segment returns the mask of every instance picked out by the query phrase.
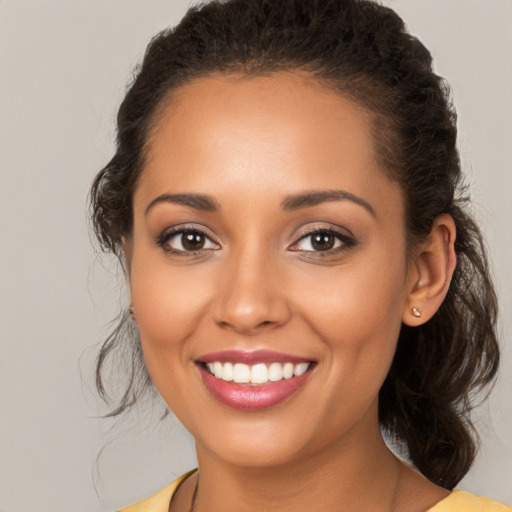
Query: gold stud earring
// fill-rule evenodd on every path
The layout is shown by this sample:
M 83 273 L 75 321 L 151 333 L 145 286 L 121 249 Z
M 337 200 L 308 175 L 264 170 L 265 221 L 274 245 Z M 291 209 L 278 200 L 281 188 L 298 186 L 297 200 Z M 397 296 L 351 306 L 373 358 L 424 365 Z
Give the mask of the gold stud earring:
M 136 320 L 135 311 L 133 304 L 132 303 L 129 307 L 129 314 L 132 320 L 134 321 Z
M 412 307 L 411 309 L 412 315 L 416 317 L 416 318 L 420 318 L 422 315 L 421 309 L 417 307 Z

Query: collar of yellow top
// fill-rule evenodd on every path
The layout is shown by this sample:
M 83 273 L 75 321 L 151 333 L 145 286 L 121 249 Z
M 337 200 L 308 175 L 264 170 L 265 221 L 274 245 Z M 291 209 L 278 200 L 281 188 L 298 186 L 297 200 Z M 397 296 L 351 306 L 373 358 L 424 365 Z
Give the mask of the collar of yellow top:
M 512 512 L 512 508 L 485 497 L 479 497 L 465 491 L 459 490 L 455 490 L 444 499 L 428 510 L 427 512 Z
M 120 510 L 117 512 L 168 512 L 171 499 L 179 485 L 190 476 L 197 471 L 197 468 L 186 473 L 150 497 Z
M 468 492 L 460 490 L 454 490 L 451 494 L 431 508 L 427 512 L 512 512 L 512 508 L 484 497 L 478 497 Z M 170 502 L 176 490 L 183 481 L 197 471 L 197 468 L 186 473 L 150 497 L 118 511 L 119 512 L 168 512 Z

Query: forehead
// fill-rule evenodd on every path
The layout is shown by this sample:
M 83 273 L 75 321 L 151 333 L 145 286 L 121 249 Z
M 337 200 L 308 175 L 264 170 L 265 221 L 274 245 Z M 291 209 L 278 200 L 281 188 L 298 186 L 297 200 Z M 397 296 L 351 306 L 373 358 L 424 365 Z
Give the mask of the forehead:
M 149 156 L 153 155 L 162 148 L 155 149 L 154 141 L 163 132 L 179 128 L 180 135 L 193 143 L 203 135 L 213 135 L 209 131 L 214 123 L 219 138 L 227 134 L 242 139 L 244 135 L 250 136 L 259 135 L 258 142 L 262 141 L 265 132 L 270 145 L 276 146 L 273 134 L 280 133 L 280 143 L 288 134 L 290 143 L 292 138 L 307 137 L 317 145 L 323 141 L 320 147 L 335 140 L 339 142 L 358 139 L 358 144 L 366 144 L 369 150 L 373 145 L 371 134 L 372 116 L 365 108 L 307 75 L 289 72 L 279 72 L 257 77 L 235 74 L 217 74 L 195 80 L 171 92 L 157 112 L 149 140 Z M 350 127 L 350 130 L 340 131 L 341 126 Z M 199 135 L 192 138 L 192 132 Z M 368 156 L 374 155 L 372 150 Z
M 171 93 L 157 113 L 148 143 L 146 164 L 139 183 L 148 196 L 163 192 L 157 188 L 172 188 L 169 192 L 228 193 L 237 182 L 243 190 L 249 189 L 276 194 L 280 192 L 292 193 L 304 190 L 341 188 L 368 198 L 379 194 L 379 186 L 396 187 L 387 180 L 375 157 L 372 129 L 372 116 L 365 108 L 312 79 L 298 74 L 281 72 L 266 76 L 250 77 L 235 75 L 218 75 L 194 80 Z

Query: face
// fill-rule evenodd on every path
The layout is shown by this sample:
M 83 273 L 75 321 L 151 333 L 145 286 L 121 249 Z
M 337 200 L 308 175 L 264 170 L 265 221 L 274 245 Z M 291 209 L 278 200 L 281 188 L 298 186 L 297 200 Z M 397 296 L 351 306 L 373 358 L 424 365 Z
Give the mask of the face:
M 196 438 L 198 451 L 244 466 L 276 465 L 350 445 L 378 432 L 377 396 L 393 357 L 409 289 L 402 199 L 399 187 L 388 180 L 375 159 L 369 116 L 362 108 L 318 84 L 295 75 L 283 73 L 259 78 L 224 76 L 199 79 L 174 92 L 151 134 L 147 161 L 134 195 L 134 230 L 126 248 L 130 269 L 130 284 L 145 360 L 154 384 L 171 409 Z

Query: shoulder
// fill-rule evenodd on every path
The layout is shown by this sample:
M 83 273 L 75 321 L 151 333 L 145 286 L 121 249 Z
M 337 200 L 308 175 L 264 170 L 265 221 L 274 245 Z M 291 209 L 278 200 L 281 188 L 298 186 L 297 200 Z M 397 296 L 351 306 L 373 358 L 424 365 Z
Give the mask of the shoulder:
M 150 497 L 124 508 L 121 509 L 117 512 L 168 512 L 171 499 L 179 485 L 189 476 L 195 472 L 195 469 L 186 473 Z
M 454 490 L 449 496 L 427 511 L 428 512 L 512 512 L 512 508 L 485 497 L 479 497 L 465 491 L 459 490 Z

